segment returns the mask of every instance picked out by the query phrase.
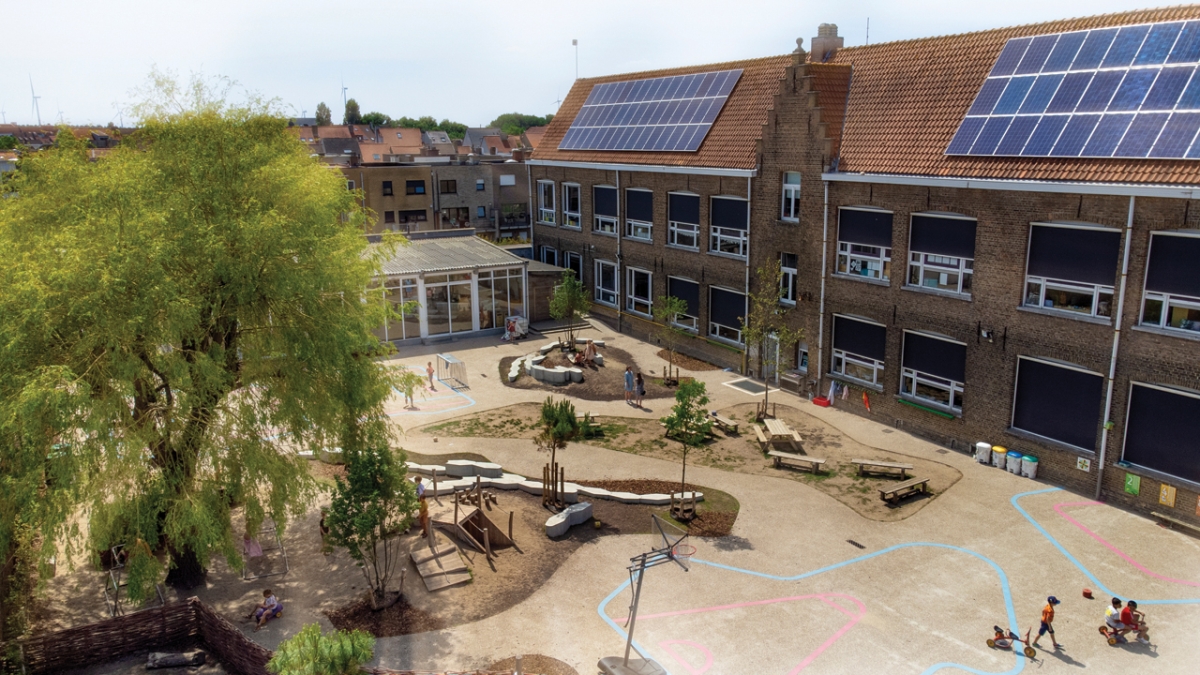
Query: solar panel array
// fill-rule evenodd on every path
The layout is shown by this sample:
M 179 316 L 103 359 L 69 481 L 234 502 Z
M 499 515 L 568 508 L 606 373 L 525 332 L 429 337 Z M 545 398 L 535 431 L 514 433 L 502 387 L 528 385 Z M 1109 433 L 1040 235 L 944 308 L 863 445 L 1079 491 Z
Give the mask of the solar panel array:
M 595 86 L 558 146 L 560 150 L 675 151 L 690 152 L 698 149 L 742 74 L 742 69 L 599 84 Z
M 1196 139 L 1200 123 L 1200 20 L 1118 27 L 1009 39 L 947 149 L 946 155 L 1049 157 L 1200 159 L 1200 143 Z

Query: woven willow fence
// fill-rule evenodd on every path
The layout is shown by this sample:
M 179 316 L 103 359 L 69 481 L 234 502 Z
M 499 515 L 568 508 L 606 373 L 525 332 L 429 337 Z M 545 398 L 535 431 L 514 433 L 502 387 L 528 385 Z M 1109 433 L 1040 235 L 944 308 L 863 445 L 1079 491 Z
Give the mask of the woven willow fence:
M 199 638 L 213 655 L 231 672 L 240 675 L 269 675 L 266 666 L 273 653 L 250 639 L 226 619 L 194 597 L 185 602 L 146 610 L 71 629 L 33 636 L 19 641 L 23 664 L 10 664 L 9 671 L 38 675 L 114 661 L 136 653 L 154 650 L 168 644 L 191 638 Z M 499 671 L 424 671 L 372 669 L 363 668 L 365 675 L 512 675 Z M 4 655 L 6 645 L 0 644 L 0 655 Z

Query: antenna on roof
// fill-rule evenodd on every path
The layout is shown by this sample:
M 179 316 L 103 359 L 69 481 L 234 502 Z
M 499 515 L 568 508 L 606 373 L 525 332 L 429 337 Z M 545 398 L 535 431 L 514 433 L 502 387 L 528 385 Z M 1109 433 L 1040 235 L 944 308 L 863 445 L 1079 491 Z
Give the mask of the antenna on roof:
M 867 17 L 866 24 L 866 40 L 865 44 L 869 44 L 869 17 Z
M 6 119 L 6 114 L 2 104 L 0 104 L 0 124 L 7 124 Z
M 578 80 L 579 78 L 578 63 L 578 39 L 572 39 L 572 46 L 574 47 L 575 55 L 575 79 Z
M 40 113 L 40 108 L 38 104 L 38 100 L 40 97 L 36 95 L 31 76 L 30 79 L 32 102 L 32 110 L 36 115 L 38 126 L 41 126 Z

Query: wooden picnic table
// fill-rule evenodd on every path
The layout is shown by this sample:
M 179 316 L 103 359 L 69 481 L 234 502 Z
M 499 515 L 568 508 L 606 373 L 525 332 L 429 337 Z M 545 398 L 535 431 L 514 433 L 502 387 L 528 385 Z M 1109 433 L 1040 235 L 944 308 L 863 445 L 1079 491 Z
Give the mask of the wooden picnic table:
M 767 431 L 767 435 L 771 443 L 786 443 L 795 450 L 799 450 L 798 445 L 801 440 L 800 435 L 783 421 L 778 419 L 771 418 L 764 421 Z

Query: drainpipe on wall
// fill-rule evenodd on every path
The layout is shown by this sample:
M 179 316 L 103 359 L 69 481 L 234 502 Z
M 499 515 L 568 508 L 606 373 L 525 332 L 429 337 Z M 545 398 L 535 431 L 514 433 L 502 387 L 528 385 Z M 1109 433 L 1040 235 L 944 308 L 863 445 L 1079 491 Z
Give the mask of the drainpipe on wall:
M 822 239 L 821 274 L 819 308 L 818 350 L 816 366 L 817 376 L 817 388 L 815 394 L 820 397 L 823 383 L 823 339 L 826 279 L 828 244 L 829 182 L 824 180 L 823 232 Z M 810 360 L 809 367 L 810 371 L 814 368 Z
M 527 216 L 530 220 L 529 238 L 531 250 L 531 256 L 536 256 L 536 246 L 534 242 L 534 237 L 536 218 L 533 214 L 533 193 L 536 187 L 531 175 L 531 165 L 526 162 L 527 172 L 527 187 L 529 196 Z
M 744 312 L 749 313 L 748 308 L 750 285 L 750 251 L 751 239 L 750 235 L 751 209 L 751 178 L 747 175 L 747 247 L 745 261 L 745 275 L 744 288 L 747 306 L 744 308 Z M 742 374 L 744 375 L 748 372 L 749 360 L 749 344 L 743 349 L 742 366 Z M 760 364 L 762 361 L 762 354 L 759 354 Z M 765 375 L 763 378 L 765 384 L 767 381 Z
M 623 236 L 623 226 L 621 220 L 621 206 L 622 202 L 620 188 L 620 173 L 617 169 L 615 179 L 617 194 L 617 238 L 618 242 L 616 255 L 617 259 L 616 281 L 617 291 L 616 295 L 617 313 L 617 332 L 620 333 L 622 328 L 623 314 L 623 305 L 621 296 L 624 274 L 624 265 L 621 251 L 621 247 Z
M 1121 327 L 1128 273 L 1132 229 L 1135 209 L 1136 197 L 1130 195 L 1125 235 L 1124 248 L 1119 291 L 1116 310 L 1114 316 L 1114 334 L 1109 369 L 1107 374 L 1106 393 L 1100 450 L 1094 498 L 1099 501 L 1103 488 L 1103 479 L 1112 407 L 1115 374 L 1121 333 Z

